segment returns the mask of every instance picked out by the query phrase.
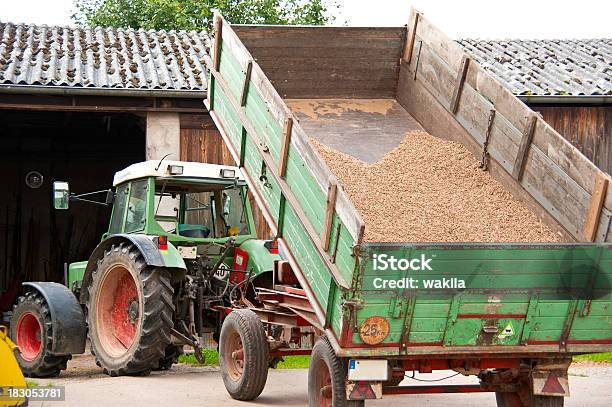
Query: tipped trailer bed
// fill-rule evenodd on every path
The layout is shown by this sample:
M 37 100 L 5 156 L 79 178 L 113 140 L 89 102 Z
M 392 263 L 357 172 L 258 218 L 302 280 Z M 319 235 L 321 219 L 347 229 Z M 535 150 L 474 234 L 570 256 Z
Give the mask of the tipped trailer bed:
M 394 393 L 495 391 L 499 406 L 558 406 L 569 393 L 567 370 L 573 354 L 612 351 L 612 250 L 612 187 L 608 188 L 609 178 L 420 14 L 413 11 L 408 27 L 382 28 L 255 26 L 231 25 L 216 15 L 214 44 L 208 64 L 211 72 L 206 105 L 237 164 L 241 167 L 255 199 L 279 243 L 281 257 L 272 287 L 258 289 L 260 304 L 251 307 L 265 323 L 294 327 L 312 325 L 320 337 L 312 353 L 309 402 L 338 405 Z M 367 162 L 375 162 L 401 141 L 407 131 L 422 129 L 433 135 L 462 143 L 478 158 L 486 147 L 491 175 L 569 243 L 542 244 L 431 244 L 419 242 L 376 243 L 362 241 L 366 225 L 340 184 L 309 141 L 310 137 Z M 466 375 L 479 375 L 479 386 L 397 386 L 407 371 L 429 372 L 439 369 L 452 369 Z M 309 352 L 286 346 L 270 351 L 270 357 Z M 379 267 L 382 258 L 396 258 L 395 269 Z M 339 374 L 345 379 L 339 383 L 328 378 Z

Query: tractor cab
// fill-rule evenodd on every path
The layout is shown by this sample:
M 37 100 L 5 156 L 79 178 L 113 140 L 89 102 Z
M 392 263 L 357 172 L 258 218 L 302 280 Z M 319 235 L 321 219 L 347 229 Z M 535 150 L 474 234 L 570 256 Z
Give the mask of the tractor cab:
M 114 197 L 113 209 L 107 235 L 123 233 L 131 234 L 138 233 L 154 236 L 165 236 L 171 243 L 218 241 L 232 237 L 237 240 L 254 237 L 253 219 L 247 195 L 246 183 L 239 169 L 235 167 L 201 163 L 166 161 L 161 164 L 157 161 L 148 161 L 132 165 L 116 174 L 113 183 L 116 189 Z

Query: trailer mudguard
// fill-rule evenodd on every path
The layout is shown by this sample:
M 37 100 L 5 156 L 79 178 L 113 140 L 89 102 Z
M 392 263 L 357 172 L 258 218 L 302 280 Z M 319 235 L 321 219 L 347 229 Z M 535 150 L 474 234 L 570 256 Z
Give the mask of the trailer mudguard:
M 68 288 L 61 284 L 53 282 L 26 282 L 22 284 L 29 289 L 38 291 L 44 298 L 48 305 L 53 328 L 52 331 L 53 339 L 51 352 L 58 355 L 77 354 L 84 353 L 85 349 L 87 327 L 84 314 L 80 304 L 75 296 Z
M 177 269 L 182 271 L 186 271 L 186 266 L 178 250 L 169 242 L 167 250 L 160 250 L 153 241 L 153 236 L 138 234 L 115 234 L 108 237 L 98 244 L 92 253 L 88 261 L 85 271 L 82 283 L 79 301 L 83 305 L 87 300 L 89 294 L 87 288 L 92 280 L 92 273 L 98 261 L 103 255 L 105 250 L 114 244 L 127 243 L 133 244 L 139 250 L 143 257 L 146 264 L 150 266 Z

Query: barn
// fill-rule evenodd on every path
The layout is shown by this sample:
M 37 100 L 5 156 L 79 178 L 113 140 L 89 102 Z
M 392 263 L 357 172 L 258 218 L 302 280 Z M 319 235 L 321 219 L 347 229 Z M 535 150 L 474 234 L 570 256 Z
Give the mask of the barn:
M 545 120 L 596 165 L 608 174 L 612 173 L 612 39 L 571 40 L 501 40 L 497 41 L 475 40 L 464 40 L 458 41 L 470 55 L 525 103 L 534 110 L 540 113 Z

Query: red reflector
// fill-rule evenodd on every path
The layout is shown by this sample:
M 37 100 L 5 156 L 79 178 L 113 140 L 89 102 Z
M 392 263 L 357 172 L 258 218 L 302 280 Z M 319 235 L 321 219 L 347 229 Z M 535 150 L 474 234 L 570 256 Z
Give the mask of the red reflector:
M 167 250 L 168 248 L 168 240 L 167 236 L 159 236 L 158 239 L 158 248 L 161 250 Z
M 278 248 L 278 240 L 271 240 L 273 241 L 268 241 L 264 243 L 264 246 L 268 249 L 271 254 L 277 254 L 279 253 Z
M 230 273 L 230 281 L 234 283 L 242 282 L 245 278 L 245 273 L 247 268 L 248 258 L 248 253 L 240 248 L 236 248 L 235 250 L 233 264 L 232 269 Z

